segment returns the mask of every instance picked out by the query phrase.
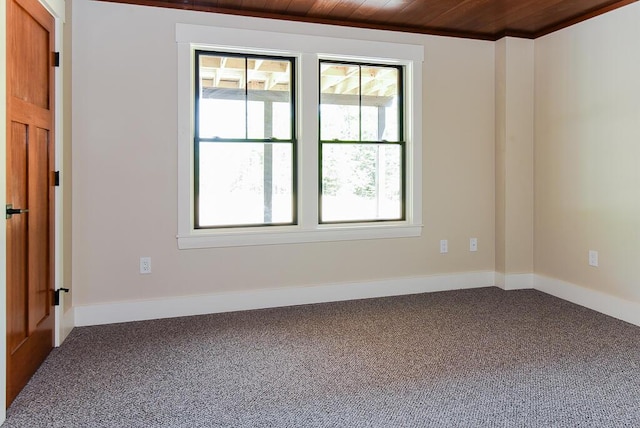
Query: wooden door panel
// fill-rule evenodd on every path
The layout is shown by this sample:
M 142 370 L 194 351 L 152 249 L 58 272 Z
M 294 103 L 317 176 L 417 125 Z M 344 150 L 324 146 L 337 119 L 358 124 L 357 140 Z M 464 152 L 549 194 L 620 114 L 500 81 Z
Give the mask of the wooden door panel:
M 22 59 L 13 66 L 14 72 L 13 80 L 10 90 L 10 95 L 14 97 L 25 101 L 32 105 L 47 109 L 50 107 L 49 100 L 49 71 L 51 50 L 49 40 L 50 32 L 33 16 L 22 7 L 15 7 L 14 12 L 14 19 L 16 40 L 20 40 L 20 51 Z
M 28 147 L 28 203 L 29 211 L 27 215 L 29 231 L 28 238 L 28 246 L 29 250 L 27 263 L 28 269 L 29 297 L 29 333 L 35 331 L 38 326 L 50 313 L 51 294 L 49 268 L 49 240 L 42 238 L 49 235 L 49 167 L 48 130 L 32 127 L 33 131 Z
M 11 142 L 16 144 L 7 145 L 7 177 L 12 177 L 7 182 L 7 200 L 14 198 L 11 202 L 14 207 L 26 207 L 28 202 L 27 197 L 27 152 L 28 124 L 15 121 L 11 121 L 9 128 L 9 138 Z M 20 222 L 27 219 L 20 217 Z M 18 219 L 18 215 L 14 218 Z
M 7 263 L 11 263 L 7 268 L 7 284 L 15 284 L 16 286 L 7 287 L 7 302 L 10 306 L 6 309 L 12 316 L 8 318 L 7 329 L 7 344 L 8 352 L 13 353 L 24 341 L 28 336 L 28 321 L 27 312 L 28 308 L 27 277 L 27 220 L 25 216 L 14 216 L 11 220 L 11 225 L 7 220 L 7 248 L 12 250 L 11 257 L 7 257 Z M 10 126 L 10 140 L 13 144 L 7 145 L 7 176 L 12 178 L 7 181 L 7 200 L 12 202 L 14 208 L 27 207 L 27 179 L 26 175 L 27 157 L 27 125 L 21 123 L 13 122 Z

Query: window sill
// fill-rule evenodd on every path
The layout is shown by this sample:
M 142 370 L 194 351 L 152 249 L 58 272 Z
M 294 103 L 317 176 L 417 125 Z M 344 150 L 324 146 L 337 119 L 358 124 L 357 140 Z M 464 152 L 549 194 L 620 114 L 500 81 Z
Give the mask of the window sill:
M 191 235 L 177 235 L 178 249 L 212 248 L 246 246 L 290 244 L 356 240 L 420 237 L 422 230 L 422 225 L 409 225 L 404 223 L 387 225 L 342 225 L 320 226 L 316 229 L 311 230 L 293 226 L 277 226 L 266 228 L 257 228 L 215 231 L 194 231 Z

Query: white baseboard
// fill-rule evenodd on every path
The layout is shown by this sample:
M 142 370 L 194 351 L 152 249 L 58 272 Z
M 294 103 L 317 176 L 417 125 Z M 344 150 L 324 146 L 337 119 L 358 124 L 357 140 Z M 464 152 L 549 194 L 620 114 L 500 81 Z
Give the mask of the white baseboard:
M 505 290 L 535 289 L 627 322 L 640 326 L 640 303 L 627 300 L 571 283 L 540 275 L 528 274 L 504 274 L 492 272 L 472 272 L 460 274 L 438 275 L 351 283 L 329 284 L 221 293 L 150 300 L 117 302 L 106 304 L 78 306 L 64 314 L 64 326 L 85 326 L 226 312 L 350 300 L 462 289 L 497 286 Z
M 627 300 L 605 293 L 560 280 L 540 275 L 535 275 L 534 283 L 537 290 L 588 308 L 635 325 L 640 326 L 640 303 Z
M 75 326 L 83 326 L 186 316 L 308 304 L 421 293 L 495 286 L 495 275 L 492 271 L 393 279 L 353 283 L 331 284 L 233 292 L 150 300 L 118 302 L 107 304 L 75 306 Z
M 534 275 L 530 273 L 512 274 L 504 274 L 496 272 L 495 276 L 496 278 L 495 284 L 496 286 L 505 290 L 509 290 L 530 289 L 534 288 Z

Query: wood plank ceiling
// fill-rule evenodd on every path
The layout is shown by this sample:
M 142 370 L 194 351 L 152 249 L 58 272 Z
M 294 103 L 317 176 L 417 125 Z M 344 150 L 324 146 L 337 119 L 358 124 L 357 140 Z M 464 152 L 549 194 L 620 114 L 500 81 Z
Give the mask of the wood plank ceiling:
M 124 3 L 186 9 L 229 14 L 359 27 L 490 40 L 497 40 L 506 36 L 535 38 L 631 3 L 638 0 L 101 0 Z

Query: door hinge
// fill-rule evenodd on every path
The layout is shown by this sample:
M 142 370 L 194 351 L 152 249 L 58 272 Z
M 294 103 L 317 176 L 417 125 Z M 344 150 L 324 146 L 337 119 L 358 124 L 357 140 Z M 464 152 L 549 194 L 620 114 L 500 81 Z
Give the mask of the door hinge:
M 54 291 L 54 306 L 59 306 L 60 302 L 60 292 L 62 291 L 66 293 L 70 291 L 68 288 L 60 288 Z
M 60 186 L 60 171 L 54 171 L 53 182 L 54 180 L 54 186 Z
M 59 67 L 60 65 L 60 52 L 53 52 L 53 66 L 55 67 Z

